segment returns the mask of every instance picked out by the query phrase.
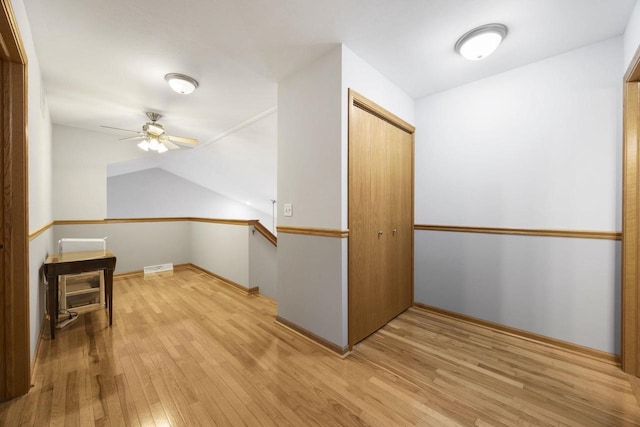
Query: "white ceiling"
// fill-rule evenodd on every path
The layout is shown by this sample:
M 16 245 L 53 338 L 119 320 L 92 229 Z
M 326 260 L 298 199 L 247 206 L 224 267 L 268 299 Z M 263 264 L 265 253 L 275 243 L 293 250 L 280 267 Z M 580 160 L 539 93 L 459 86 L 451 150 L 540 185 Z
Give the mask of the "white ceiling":
M 31 26 L 53 123 L 99 131 L 105 125 L 138 130 L 145 121 L 144 111 L 158 111 L 169 134 L 198 138 L 204 146 L 191 152 L 171 153 L 160 161 L 163 168 L 241 201 L 264 199 L 265 211 L 271 211 L 270 198 L 275 198 L 276 120 L 272 110 L 277 102 L 277 81 L 342 42 L 415 99 L 623 33 L 636 0 L 197 0 L 100 0 L 96 1 L 24 0 Z M 452 48 L 457 38 L 472 27 L 496 21 L 508 25 L 509 33 L 501 48 L 483 62 L 464 61 Z M 188 74 L 200 81 L 200 87 L 188 97 L 171 92 L 162 77 L 171 71 Z M 125 167 L 134 170 L 158 164 L 157 159 Z M 218 138 L 241 123 L 240 131 Z M 113 130 L 112 135 L 122 137 L 127 135 Z

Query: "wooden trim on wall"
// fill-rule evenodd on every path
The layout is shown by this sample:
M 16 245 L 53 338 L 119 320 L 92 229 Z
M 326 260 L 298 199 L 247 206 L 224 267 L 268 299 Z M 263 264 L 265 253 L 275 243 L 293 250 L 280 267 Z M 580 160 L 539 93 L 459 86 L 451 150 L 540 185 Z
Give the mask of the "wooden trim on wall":
M 640 260 L 640 227 L 639 223 L 640 183 L 639 165 L 640 119 L 640 48 L 635 54 L 630 66 L 625 75 L 623 98 L 623 189 L 622 271 L 621 310 L 622 314 L 621 325 L 621 359 L 622 369 L 628 374 L 640 376 L 640 276 L 639 272 Z
M 255 220 L 251 221 L 251 226 L 253 226 L 255 231 L 257 231 L 263 236 L 273 245 L 277 247 L 277 237 L 272 233 L 258 220 Z
M 29 241 L 32 241 L 45 232 L 54 225 L 54 221 L 49 222 L 49 223 L 44 225 L 33 232 L 29 234 Z
M 278 226 L 276 228 L 279 233 L 318 236 L 337 238 L 347 238 L 349 234 L 349 230 L 345 230 L 324 228 L 299 227 L 289 226 Z
M 83 220 L 78 219 L 76 220 L 54 220 L 53 223 L 54 226 L 63 225 L 76 225 L 97 224 L 106 224 L 106 220 L 105 219 Z
M 530 236 L 557 237 L 595 239 L 616 240 L 622 240 L 622 233 L 615 231 L 593 231 L 571 230 L 537 229 L 506 228 L 490 227 L 451 226 L 447 225 L 437 225 L 415 224 L 413 228 L 416 230 L 456 232 L 472 233 L 493 234 L 519 235 Z
M 601 361 L 611 364 L 616 365 L 620 364 L 620 357 L 614 354 L 583 346 L 569 342 L 538 334 L 500 324 L 470 316 L 416 302 L 413 307 L 426 311 L 476 325 L 476 326 L 486 328 L 496 332 L 505 334 L 523 339 L 533 341 L 545 345 L 550 345 Z
M 105 219 L 77 220 L 55 220 L 52 225 L 72 225 L 95 224 L 129 223 L 160 222 L 182 222 L 186 221 L 234 225 L 247 226 L 258 220 L 230 219 L 207 218 L 195 217 L 158 217 L 156 218 L 109 218 Z
M 13 11 L 10 0 L 1 0 L 2 5 L 0 23 L 0 59 L 10 62 L 23 65 L 28 65 L 27 55 L 19 33 L 19 29 Z
M 211 223 L 222 224 L 246 226 L 250 225 L 255 221 L 259 220 L 247 220 L 225 219 L 204 218 L 196 217 L 191 217 L 186 220 L 197 222 Z
M 286 319 L 278 315 L 276 315 L 275 323 L 307 339 L 332 353 L 342 357 L 346 356 L 349 352 L 348 346 L 342 347 L 331 342 Z
M 28 119 L 28 78 L 27 59 L 10 1 L 2 0 L 0 8 L 0 147 L 2 151 L 2 202 L 0 242 L 4 245 L 0 252 L 0 258 L 2 277 L 0 281 L 0 402 L 27 393 L 29 389 L 31 373 L 29 327 L 29 293 L 28 194 L 28 141 L 27 137 Z
M 247 288 L 247 287 L 229 279 L 207 270 L 191 263 L 189 263 L 189 267 L 193 269 L 194 271 L 198 271 L 208 275 L 230 286 L 246 295 L 252 295 L 259 294 L 259 287 L 255 287 Z
M 410 134 L 415 134 L 415 127 L 392 113 L 384 109 L 357 92 L 349 88 L 350 105 L 352 102 L 352 104 L 387 122 L 392 124 Z

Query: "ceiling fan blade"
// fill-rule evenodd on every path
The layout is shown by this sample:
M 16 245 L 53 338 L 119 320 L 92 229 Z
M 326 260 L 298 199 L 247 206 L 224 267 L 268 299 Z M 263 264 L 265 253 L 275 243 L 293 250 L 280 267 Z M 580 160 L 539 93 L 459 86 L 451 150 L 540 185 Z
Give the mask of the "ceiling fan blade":
M 100 127 L 105 128 L 117 130 L 129 132 L 132 132 L 139 133 L 139 131 L 132 130 L 119 128 L 115 127 L 101 125 Z
M 128 137 L 124 138 L 120 138 L 119 141 L 127 141 L 139 139 L 145 139 L 145 136 L 143 135 L 140 135 L 136 136 Z
M 184 144 L 197 145 L 198 143 L 197 139 L 188 138 L 173 136 L 167 136 L 170 141 Z
M 171 150 L 180 149 L 180 146 L 177 145 L 172 142 L 168 139 L 164 140 L 162 142 L 167 148 Z

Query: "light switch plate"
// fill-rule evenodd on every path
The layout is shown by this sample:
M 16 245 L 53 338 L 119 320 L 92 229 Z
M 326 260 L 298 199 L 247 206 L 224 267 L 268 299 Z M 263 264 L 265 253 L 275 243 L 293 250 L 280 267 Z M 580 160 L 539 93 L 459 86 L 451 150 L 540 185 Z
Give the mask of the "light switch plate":
M 283 209 L 283 213 L 285 217 L 289 217 L 293 216 L 292 208 L 292 204 L 290 203 L 285 203 Z

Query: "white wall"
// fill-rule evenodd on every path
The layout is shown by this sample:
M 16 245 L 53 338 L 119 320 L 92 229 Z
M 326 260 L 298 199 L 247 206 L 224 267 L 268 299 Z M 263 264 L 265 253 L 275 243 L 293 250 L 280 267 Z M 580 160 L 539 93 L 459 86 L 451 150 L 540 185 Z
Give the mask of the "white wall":
M 297 226 L 331 228 L 337 229 L 341 228 L 341 73 L 341 49 L 338 45 L 326 55 L 282 81 L 278 85 L 278 225 Z M 283 217 L 283 207 L 285 203 L 293 203 L 293 217 Z
M 322 58 L 279 82 L 278 103 L 279 124 L 278 149 L 278 225 L 343 229 L 347 229 L 348 187 L 348 119 L 347 90 L 351 88 L 406 120 L 413 121 L 414 102 L 409 97 L 345 46 L 338 45 Z M 347 306 L 347 239 L 308 236 L 286 235 L 280 233 L 278 244 L 278 315 L 341 347 L 346 346 L 348 341 Z M 283 203 L 293 203 L 293 217 L 283 217 L 282 212 Z
M 346 255 L 347 239 L 281 233 L 278 238 L 278 315 L 291 322 L 341 347 L 347 346 L 348 341 L 346 315 L 347 304 L 343 297 L 346 284 L 343 280 L 344 267 L 343 260 Z
M 272 220 L 271 216 L 189 181 L 159 168 L 153 168 L 137 172 L 109 177 L 107 181 L 107 218 L 178 217 L 192 217 L 242 219 L 259 219 L 264 226 L 270 229 L 272 225 Z
M 341 229 L 342 225 L 341 213 L 342 201 L 341 77 L 342 47 L 338 46 L 313 63 L 299 70 L 282 81 L 278 85 L 278 225 Z M 343 279 L 339 273 L 341 269 L 340 239 L 310 236 L 299 236 L 280 233 L 278 238 L 277 265 L 278 276 L 277 295 L 279 316 L 338 345 L 346 344 L 343 329 Z M 284 203 L 293 203 L 293 217 L 283 217 Z
M 247 288 L 259 287 L 260 294 L 275 300 L 278 298 L 277 291 L 277 248 L 260 233 L 256 231 L 249 234 L 249 282 Z
M 46 258 L 53 252 L 53 230 L 49 229 L 33 240 L 29 244 L 29 318 L 30 354 L 32 366 L 35 361 L 36 351 L 39 338 L 42 330 L 46 307 L 45 300 L 45 291 L 43 265 Z
M 191 222 L 190 231 L 188 235 L 191 255 L 190 262 L 204 269 L 249 288 L 249 227 L 236 225 L 196 222 Z
M 146 266 L 168 263 L 179 264 L 190 263 L 226 278 L 246 287 L 260 286 L 267 296 L 275 298 L 275 247 L 258 233 L 252 235 L 249 226 L 191 221 L 162 221 L 158 222 L 145 222 L 57 225 L 53 227 L 52 238 L 57 251 L 57 241 L 62 238 L 86 238 L 107 237 L 107 248 L 113 251 L 117 258 L 116 273 L 124 273 L 141 270 Z M 255 276 L 250 282 L 250 264 L 254 264 L 251 271 Z M 250 240 L 253 247 L 250 253 Z
M 418 100 L 417 104 L 415 221 L 420 224 L 617 231 L 621 230 L 621 112 L 622 38 L 617 37 Z M 615 353 L 619 351 L 619 329 L 620 243 L 583 239 L 495 236 L 475 236 L 457 233 L 416 231 L 415 264 L 415 287 L 416 301 Z
M 621 242 L 606 240 L 453 233 L 434 231 L 416 231 L 415 242 L 416 257 L 415 270 L 415 301 L 505 325 L 589 347 L 619 354 L 620 348 L 620 300 Z
M 621 230 L 621 212 L 621 39 L 615 38 L 431 96 L 419 100 L 417 104 L 416 175 L 416 223 L 510 227 L 600 230 Z
M 63 225 L 55 225 L 53 235 L 56 252 L 59 238 L 96 238 L 107 237 L 107 248 L 113 251 L 117 258 L 115 273 L 124 273 L 141 270 L 146 266 L 168 263 L 179 264 L 191 262 L 190 241 L 190 221 L 177 221 L 173 222 L 144 222 L 122 223 Z
M 107 215 L 107 164 L 114 162 L 143 156 L 147 153 L 140 150 L 133 144 L 128 144 L 118 141 L 117 137 L 103 133 L 57 125 L 53 125 L 53 183 L 55 194 L 53 200 L 53 214 L 56 220 L 81 219 L 104 219 Z
M 640 2 L 636 1 L 634 9 L 631 15 L 624 34 L 624 50 L 623 69 L 625 73 L 640 45 Z

